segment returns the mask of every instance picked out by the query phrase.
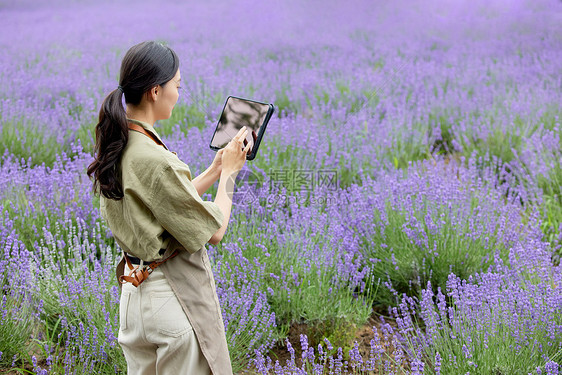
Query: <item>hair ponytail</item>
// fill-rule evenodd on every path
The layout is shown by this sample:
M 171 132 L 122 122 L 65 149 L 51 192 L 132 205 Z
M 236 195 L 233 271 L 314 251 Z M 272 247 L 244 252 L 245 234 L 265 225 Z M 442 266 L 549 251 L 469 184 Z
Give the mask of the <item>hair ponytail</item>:
M 120 200 L 123 196 L 123 191 L 122 184 L 118 175 L 117 164 L 124 149 L 128 141 L 128 126 L 125 111 L 122 104 L 122 98 L 123 92 L 120 87 L 111 92 L 105 99 L 101 107 L 99 115 L 99 121 L 96 127 L 95 134 L 96 138 L 95 153 L 95 159 L 88 168 L 87 173 L 89 177 L 94 177 L 94 192 L 98 192 L 107 198 L 111 199 Z
M 123 198 L 123 185 L 119 171 L 118 164 L 128 141 L 128 124 L 125 110 L 122 103 L 123 94 L 127 104 L 138 105 L 147 91 L 158 85 L 163 85 L 172 79 L 178 71 L 179 61 L 175 52 L 163 44 L 152 41 L 145 41 L 130 48 L 125 55 L 121 65 L 119 86 L 106 97 L 101 107 L 96 132 L 95 158 L 88 168 L 87 173 L 90 178 L 94 177 L 94 193 L 98 192 L 108 199 L 119 200 Z

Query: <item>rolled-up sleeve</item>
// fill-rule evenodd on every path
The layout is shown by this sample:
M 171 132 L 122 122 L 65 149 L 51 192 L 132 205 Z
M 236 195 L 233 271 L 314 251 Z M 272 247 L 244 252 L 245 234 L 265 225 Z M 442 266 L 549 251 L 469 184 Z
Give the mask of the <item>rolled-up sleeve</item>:
M 156 180 L 152 196 L 150 200 L 151 211 L 163 228 L 167 231 L 190 253 L 200 250 L 218 230 L 223 225 L 224 215 L 216 203 L 202 200 L 190 179 L 190 172 L 188 167 L 167 165 L 160 173 Z

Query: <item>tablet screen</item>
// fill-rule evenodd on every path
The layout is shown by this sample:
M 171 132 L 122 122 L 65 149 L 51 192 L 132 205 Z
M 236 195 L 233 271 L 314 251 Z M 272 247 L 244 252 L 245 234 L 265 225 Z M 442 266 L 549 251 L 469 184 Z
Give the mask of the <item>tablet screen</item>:
M 259 133 L 260 129 L 263 125 L 270 106 L 266 104 L 230 96 L 227 101 L 218 123 L 215 133 L 211 142 L 211 147 L 224 148 L 228 143 L 238 132 L 243 126 L 247 127 L 248 131 L 246 139 L 251 145 L 250 151 L 254 149 L 254 138 L 252 134 L 252 129 L 257 137 Z

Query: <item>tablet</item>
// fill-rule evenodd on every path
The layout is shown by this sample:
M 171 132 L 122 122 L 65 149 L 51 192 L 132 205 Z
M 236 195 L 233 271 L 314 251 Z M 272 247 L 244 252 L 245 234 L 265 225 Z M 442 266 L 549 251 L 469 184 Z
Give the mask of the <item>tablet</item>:
M 229 96 L 226 101 L 210 143 L 210 148 L 217 151 L 225 147 L 244 125 L 248 130 L 244 144 L 250 143 L 251 147 L 246 157 L 247 160 L 253 160 L 256 155 L 267 125 L 274 111 L 274 105 L 233 96 Z

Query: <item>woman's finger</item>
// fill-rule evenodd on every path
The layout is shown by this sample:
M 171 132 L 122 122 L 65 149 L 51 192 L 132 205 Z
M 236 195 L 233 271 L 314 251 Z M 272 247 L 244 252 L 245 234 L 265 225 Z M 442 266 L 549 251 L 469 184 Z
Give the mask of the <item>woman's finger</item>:
M 248 130 L 245 130 L 239 137 L 238 139 L 241 141 L 243 139 L 245 139 L 248 133 Z
M 243 126 L 233 138 L 234 139 L 238 139 L 242 138 L 242 134 L 246 132 L 247 132 L 246 126 Z

